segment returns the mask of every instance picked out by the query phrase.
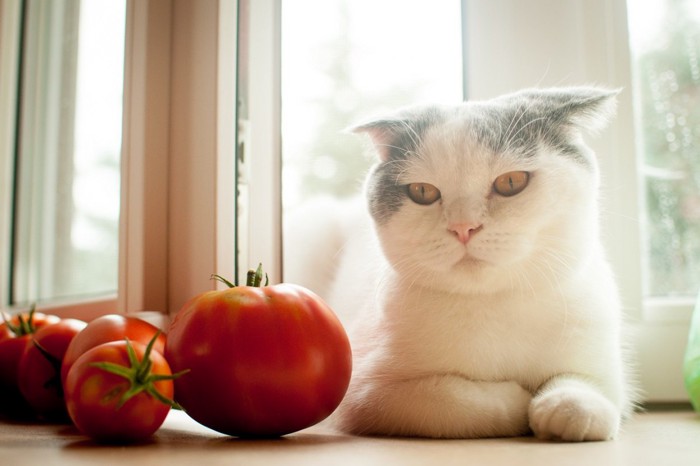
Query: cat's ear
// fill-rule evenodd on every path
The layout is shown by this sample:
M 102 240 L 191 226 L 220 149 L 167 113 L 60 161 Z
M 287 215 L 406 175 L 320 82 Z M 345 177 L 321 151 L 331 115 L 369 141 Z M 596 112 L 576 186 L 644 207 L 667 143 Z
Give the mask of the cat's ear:
M 544 103 L 547 116 L 552 123 L 559 123 L 567 125 L 572 125 L 581 129 L 595 132 L 604 128 L 615 113 L 617 101 L 617 97 L 621 89 L 608 89 L 596 87 L 571 87 L 569 88 L 557 88 L 534 91 L 530 91 L 530 97 Z M 529 95 L 527 90 L 524 95 Z
M 393 158 L 399 148 L 396 141 L 401 139 L 403 134 L 410 130 L 410 122 L 401 118 L 380 118 L 364 122 L 346 129 L 346 131 L 357 134 L 365 134 L 369 136 L 381 161 L 385 162 Z
M 438 105 L 426 104 L 420 104 L 409 107 L 405 107 L 388 116 L 372 119 L 349 128 L 348 131 L 355 133 L 368 134 L 382 162 L 405 158 L 409 154 L 419 148 L 423 135 L 428 129 L 444 120 L 444 109 Z

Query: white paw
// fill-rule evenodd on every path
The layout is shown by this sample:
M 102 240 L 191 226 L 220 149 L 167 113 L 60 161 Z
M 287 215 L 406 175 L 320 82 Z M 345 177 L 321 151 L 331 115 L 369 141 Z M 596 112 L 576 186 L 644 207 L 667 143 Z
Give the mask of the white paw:
M 554 439 L 565 441 L 590 441 L 607 440 L 613 438 L 618 430 L 620 422 L 620 415 L 615 406 L 605 397 L 591 389 L 580 387 L 559 387 L 543 393 L 534 398 L 529 409 L 529 418 L 530 426 L 536 437 L 547 440 Z

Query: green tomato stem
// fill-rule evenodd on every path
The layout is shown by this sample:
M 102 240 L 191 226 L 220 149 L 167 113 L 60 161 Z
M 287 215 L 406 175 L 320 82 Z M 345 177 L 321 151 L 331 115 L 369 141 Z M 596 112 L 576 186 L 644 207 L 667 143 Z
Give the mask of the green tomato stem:
M 236 287 L 236 286 L 225 278 L 221 276 L 216 274 L 212 274 L 210 278 L 218 281 L 225 284 L 227 287 L 232 288 Z
M 129 389 L 124 392 L 121 397 L 116 406 L 117 409 L 121 408 L 127 401 L 140 393 L 144 391 L 164 404 L 168 405 L 176 409 L 181 409 L 179 404 L 163 395 L 156 390 L 154 383 L 158 381 L 169 380 L 173 380 L 190 371 L 189 369 L 178 372 L 174 374 L 155 374 L 151 373 L 153 364 L 150 357 L 154 343 L 161 333 L 159 330 L 149 342 L 144 353 L 142 361 L 139 361 L 134 349 L 129 339 L 126 337 L 126 346 L 129 363 L 129 367 L 109 362 L 94 362 L 89 365 L 124 378 L 130 383 Z M 117 394 L 109 392 L 104 398 L 110 399 Z
M 254 287 L 269 286 L 269 278 L 268 274 L 263 272 L 262 264 L 260 263 L 255 271 L 252 269 L 247 272 L 246 279 L 246 286 Z M 212 274 L 210 278 L 219 281 L 223 283 L 230 288 L 234 288 L 237 287 L 225 278 L 217 274 Z M 265 279 L 264 286 L 262 283 L 263 275 Z
M 263 273 L 262 263 L 259 264 L 256 270 L 252 270 L 248 271 L 247 278 L 247 286 L 260 287 L 262 283 Z M 265 282 L 264 286 L 268 286 L 269 282 L 269 277 L 265 272 Z
M 36 330 L 33 319 L 36 307 L 36 305 L 32 304 L 26 320 L 20 312 L 17 317 L 19 322 L 15 325 L 8 321 L 4 313 L 2 315 L 4 322 L 9 330 L 17 337 L 21 337 L 27 335 L 33 334 Z
M 246 281 L 246 286 L 257 286 L 255 285 L 256 277 L 256 271 L 251 269 L 247 272 Z

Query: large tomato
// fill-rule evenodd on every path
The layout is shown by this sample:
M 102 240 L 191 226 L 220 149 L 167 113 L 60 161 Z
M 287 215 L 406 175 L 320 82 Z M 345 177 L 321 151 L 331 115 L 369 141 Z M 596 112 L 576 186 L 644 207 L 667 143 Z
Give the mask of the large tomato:
M 100 442 L 131 442 L 145 439 L 155 432 L 162 424 L 173 403 L 173 377 L 168 364 L 160 353 L 153 350 L 152 343 L 148 345 L 122 340 L 102 344 L 92 348 L 78 358 L 68 372 L 64 386 L 66 404 L 71 420 L 82 433 Z
M 160 331 L 157 327 L 139 318 L 115 314 L 100 316 L 89 322 L 86 328 L 81 331 L 72 341 L 66 351 L 63 361 L 61 372 L 61 377 L 64 382 L 68 372 L 73 363 L 83 354 L 90 349 L 104 343 L 126 339 L 146 345 Z M 166 336 L 160 333 L 154 345 L 154 350 L 163 355 Z
M 20 392 L 18 384 L 18 376 L 20 359 L 33 334 L 40 328 L 60 321 L 59 317 L 36 312 L 33 307 L 28 313 L 17 314 L 8 319 L 3 315 L 3 322 L 0 326 L 0 413 L 12 416 L 20 416 L 24 417 L 31 412 Z
M 350 345 L 344 328 L 331 310 L 317 295 L 302 287 L 290 284 L 258 287 L 249 282 L 247 286 L 233 287 L 226 290 L 205 292 L 191 299 L 176 315 L 169 329 L 165 356 L 174 371 L 190 369 L 190 374 L 175 380 L 176 400 L 193 419 L 210 428 L 233 436 L 280 436 L 316 424 L 332 413 L 342 400 L 349 384 L 352 362 Z M 255 285 L 259 284 L 262 272 L 259 268 Z
M 57 323 L 45 326 L 36 331 L 33 337 L 25 347 L 24 352 L 20 360 L 18 374 L 18 386 L 24 398 L 39 417 L 51 420 L 68 420 L 62 389 L 60 373 L 62 359 L 71 340 L 88 324 L 80 320 L 74 319 L 63 319 Z

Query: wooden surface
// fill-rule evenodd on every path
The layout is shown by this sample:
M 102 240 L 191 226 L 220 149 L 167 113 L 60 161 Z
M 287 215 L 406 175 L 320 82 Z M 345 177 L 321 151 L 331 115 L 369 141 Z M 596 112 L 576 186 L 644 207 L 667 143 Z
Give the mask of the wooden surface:
M 665 412 L 638 414 L 627 424 L 623 433 L 614 441 L 579 444 L 549 443 L 530 438 L 475 440 L 440 440 L 354 437 L 338 434 L 324 427 L 318 426 L 276 440 L 243 440 L 222 435 L 201 426 L 181 412 L 173 411 L 151 441 L 145 444 L 125 446 L 107 446 L 94 444 L 71 427 L 63 425 L 19 424 L 0 422 L 0 466 L 36 465 L 93 465 L 98 464 L 192 466 L 241 464 L 246 465 L 363 465 L 455 465 L 480 464 L 517 466 L 580 465 L 593 466 L 616 465 L 654 465 L 667 466 L 700 465 L 700 416 L 692 412 Z

